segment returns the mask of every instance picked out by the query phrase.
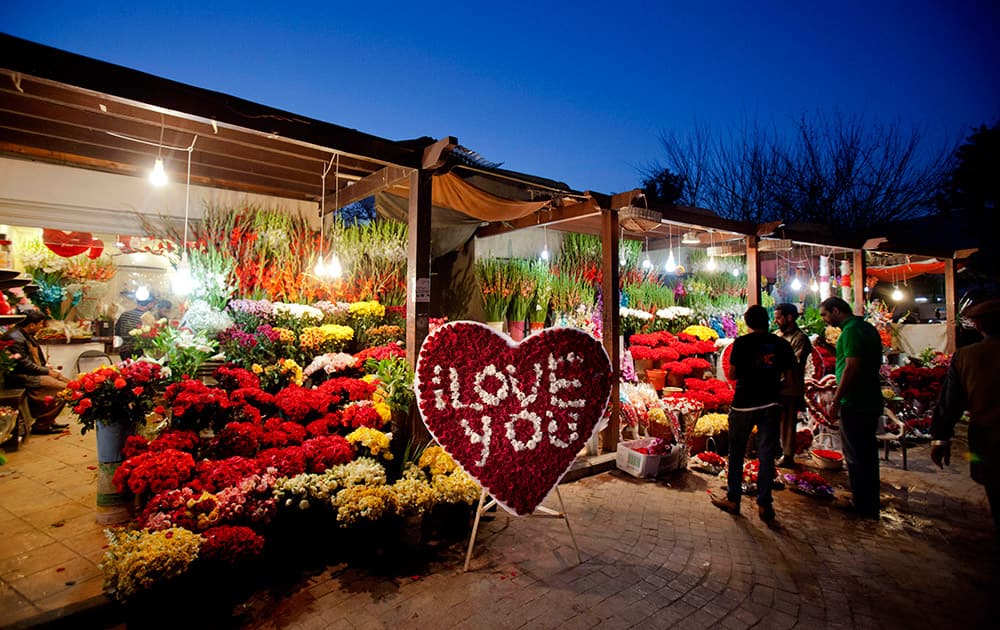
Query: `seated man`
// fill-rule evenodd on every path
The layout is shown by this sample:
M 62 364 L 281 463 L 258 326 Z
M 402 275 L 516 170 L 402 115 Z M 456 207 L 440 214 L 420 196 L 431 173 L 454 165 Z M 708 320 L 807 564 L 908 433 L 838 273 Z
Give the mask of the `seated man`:
M 13 370 L 6 378 L 7 387 L 26 389 L 28 407 L 35 421 L 31 433 L 42 434 L 51 434 L 58 433 L 68 428 L 68 424 L 56 424 L 55 420 L 66 403 L 57 398 L 57 394 L 64 389 L 68 381 L 57 369 L 46 366 L 46 360 L 43 350 L 33 336 L 43 328 L 46 320 L 45 315 L 36 309 L 26 312 L 26 318 L 2 336 L 6 339 L 14 342 L 8 351 L 11 355 L 17 357 Z

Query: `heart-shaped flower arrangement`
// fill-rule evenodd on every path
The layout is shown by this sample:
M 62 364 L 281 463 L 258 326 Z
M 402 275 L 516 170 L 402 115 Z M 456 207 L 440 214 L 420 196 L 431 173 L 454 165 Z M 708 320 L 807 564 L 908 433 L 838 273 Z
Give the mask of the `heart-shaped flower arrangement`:
M 530 514 L 546 497 L 573 463 L 575 456 L 593 434 L 609 400 L 612 374 L 609 358 L 600 342 L 585 332 L 570 328 L 549 328 L 518 343 L 477 322 L 457 321 L 441 326 L 425 339 L 418 357 L 415 385 L 419 409 L 425 425 L 440 445 L 508 511 L 520 515 Z

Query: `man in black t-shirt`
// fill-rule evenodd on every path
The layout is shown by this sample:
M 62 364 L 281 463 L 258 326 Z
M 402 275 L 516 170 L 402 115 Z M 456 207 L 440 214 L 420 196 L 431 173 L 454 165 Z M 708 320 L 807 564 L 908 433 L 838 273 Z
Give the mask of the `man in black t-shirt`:
M 792 379 L 795 360 L 792 348 L 787 341 L 767 332 L 769 320 L 767 311 L 757 304 L 747 309 L 744 319 L 751 332 L 736 339 L 732 346 L 727 377 L 737 382 L 728 420 L 729 434 L 728 492 L 725 498 L 710 494 L 711 502 L 724 511 L 739 515 L 742 492 L 743 467 L 746 445 L 753 428 L 757 426 L 757 449 L 759 462 L 757 503 L 759 516 L 766 522 L 774 521 L 775 515 L 772 504 L 772 487 L 775 476 L 775 459 L 780 450 L 779 438 L 781 409 L 780 394 L 782 379 Z

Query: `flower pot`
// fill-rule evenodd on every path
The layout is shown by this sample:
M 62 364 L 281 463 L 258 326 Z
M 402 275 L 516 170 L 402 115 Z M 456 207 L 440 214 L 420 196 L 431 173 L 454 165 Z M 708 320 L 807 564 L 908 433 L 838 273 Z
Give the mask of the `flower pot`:
M 545 328 L 545 322 L 530 322 L 530 332 L 533 333 L 541 331 Z
M 524 326 L 525 322 L 522 320 L 508 320 L 508 333 L 514 341 L 519 341 L 523 340 L 525 327 Z
M 661 390 L 665 384 L 666 372 L 658 369 L 646 369 L 646 375 L 647 381 L 657 390 Z
M 486 322 L 486 326 L 491 327 L 494 331 L 503 333 L 504 327 L 505 322 L 501 321 L 489 321 L 491 322 Z
M 669 371 L 666 375 L 666 385 L 672 387 L 683 388 L 684 382 L 684 377 L 678 374 Z

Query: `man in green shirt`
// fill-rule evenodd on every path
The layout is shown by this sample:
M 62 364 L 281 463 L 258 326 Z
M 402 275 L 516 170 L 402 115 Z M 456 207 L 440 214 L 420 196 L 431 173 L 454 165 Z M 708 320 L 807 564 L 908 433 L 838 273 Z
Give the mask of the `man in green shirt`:
M 827 324 L 840 327 L 841 333 L 836 346 L 836 374 L 838 386 L 834 396 L 834 413 L 839 412 L 841 437 L 849 474 L 855 509 L 863 518 L 879 519 L 879 465 L 876 435 L 878 419 L 883 410 L 879 371 L 882 361 L 881 340 L 876 329 L 860 317 L 852 314 L 849 304 L 841 298 L 831 296 L 820 304 L 820 315 Z

